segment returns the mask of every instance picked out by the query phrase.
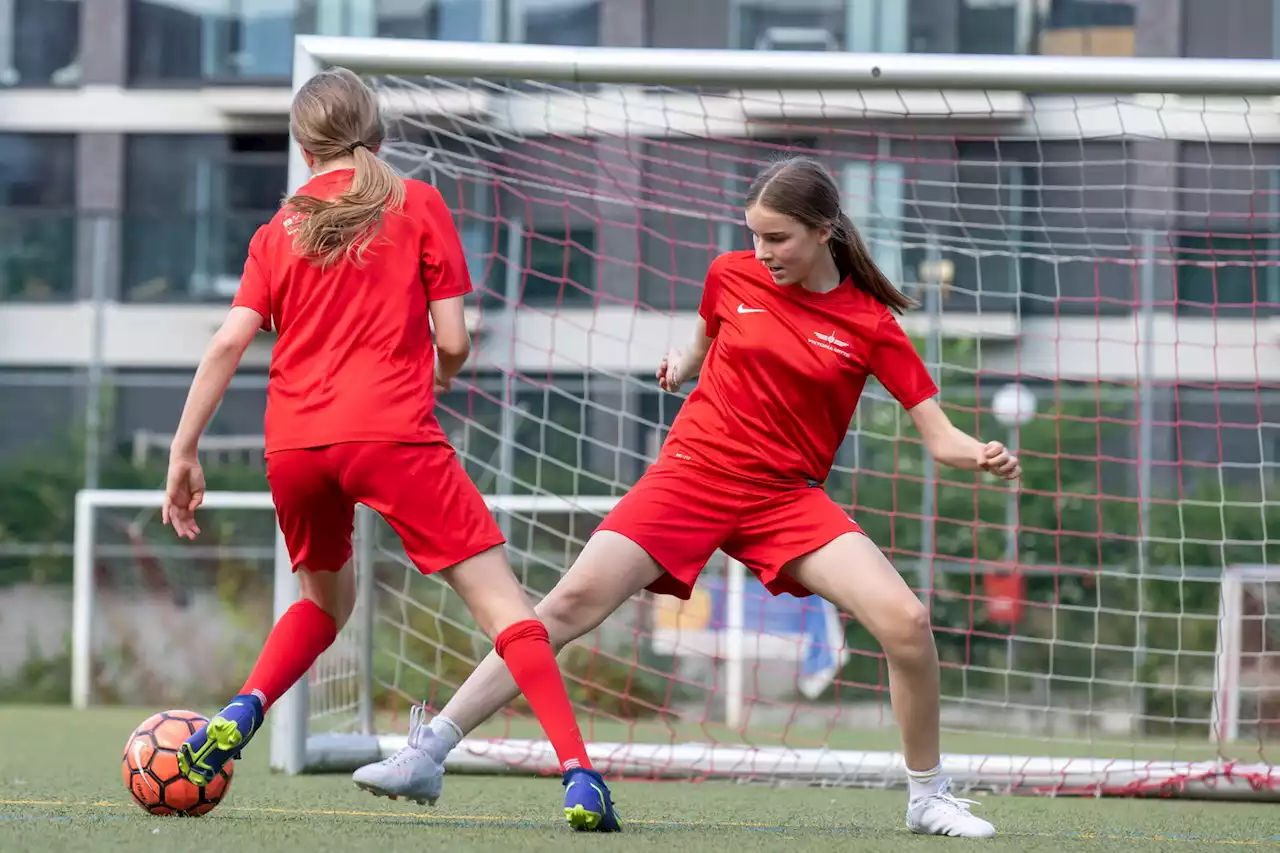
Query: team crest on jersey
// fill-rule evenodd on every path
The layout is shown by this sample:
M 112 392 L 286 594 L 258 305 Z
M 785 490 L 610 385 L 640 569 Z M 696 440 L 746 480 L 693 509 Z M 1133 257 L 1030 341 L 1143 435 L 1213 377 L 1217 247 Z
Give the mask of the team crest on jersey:
M 815 331 L 809 342 L 814 345 L 835 353 L 845 358 L 851 358 L 852 354 L 849 349 L 851 342 L 840 338 L 834 329 L 830 334 Z

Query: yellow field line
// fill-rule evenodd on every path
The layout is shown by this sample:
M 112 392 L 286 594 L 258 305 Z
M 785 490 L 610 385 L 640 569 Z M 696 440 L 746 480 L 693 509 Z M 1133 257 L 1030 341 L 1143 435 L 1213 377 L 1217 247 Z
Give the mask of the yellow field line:
M 465 815 L 413 812 L 286 808 L 274 807 L 240 807 L 227 805 L 219 808 L 223 811 L 300 816 L 387 817 L 418 819 L 425 822 L 452 823 L 479 822 L 503 823 L 513 821 L 511 817 L 488 815 Z M 1262 839 L 1218 839 L 1178 835 L 1116 835 L 1108 833 L 1069 832 L 1065 833 L 1003 833 L 998 837 L 1036 837 L 1090 840 L 1112 840 L 1168 842 L 1194 842 L 1205 844 L 1243 846 L 1280 846 L 1280 836 Z M 823 830 L 823 827 L 780 827 L 775 824 L 738 822 L 713 822 L 627 819 L 626 823 L 636 825 L 687 827 L 691 829 L 711 828 Z M 73 802 L 54 800 L 16 799 L 0 799 L 0 806 L 30 806 L 115 808 L 130 805 L 129 803 L 110 801 L 85 801 Z
M 512 821 L 512 817 L 487 815 L 466 815 L 411 812 L 325 809 L 303 809 L 276 807 L 240 807 L 228 805 L 219 807 L 220 811 L 311 816 L 381 817 L 417 818 L 426 821 L 453 822 L 480 821 L 499 822 Z M 37 806 L 92 807 L 110 808 L 130 805 L 129 803 L 108 801 L 92 801 L 72 802 L 53 800 L 0 799 L 0 805 L 19 806 Z M 774 824 L 736 822 L 698 822 L 663 820 L 644 820 L 630 819 L 626 823 L 640 825 L 670 825 L 696 827 L 751 828 L 777 828 Z

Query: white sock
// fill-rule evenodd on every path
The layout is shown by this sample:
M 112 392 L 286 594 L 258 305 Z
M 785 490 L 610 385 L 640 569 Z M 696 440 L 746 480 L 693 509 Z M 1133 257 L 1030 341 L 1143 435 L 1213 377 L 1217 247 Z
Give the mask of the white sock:
M 909 784 L 909 799 L 913 802 L 921 798 L 939 793 L 947 781 L 941 774 L 942 768 L 941 764 L 929 770 L 921 771 L 915 771 L 908 768 L 907 772 Z
M 427 743 L 426 748 L 431 757 L 438 762 L 442 763 L 448 755 L 458 744 L 464 735 L 458 726 L 449 718 L 441 716 L 436 716 L 428 723 L 428 728 L 433 736 Z

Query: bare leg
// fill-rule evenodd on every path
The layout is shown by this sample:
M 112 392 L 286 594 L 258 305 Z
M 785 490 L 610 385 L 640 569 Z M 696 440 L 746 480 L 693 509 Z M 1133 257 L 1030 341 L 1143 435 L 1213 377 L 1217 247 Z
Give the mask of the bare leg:
M 516 618 L 540 618 L 546 626 L 553 647 L 557 652 L 566 644 L 595 628 L 632 596 L 663 575 L 663 570 L 641 547 L 625 537 L 611 531 L 602 531 L 592 536 L 571 568 L 529 615 Z M 494 651 L 482 661 L 443 709 L 440 716 L 448 718 L 465 734 L 491 717 L 519 695 L 519 691 L 504 662 Z M 497 582 L 496 577 L 484 582 L 477 571 L 474 579 L 469 573 L 463 583 L 474 586 L 477 598 L 488 597 L 485 607 L 496 608 L 498 596 L 492 584 Z M 487 626 L 478 609 L 472 609 L 481 627 L 493 636 L 491 625 L 508 617 L 496 611 L 486 616 L 491 621 Z M 459 567 L 449 570 L 455 574 L 447 579 L 466 601 L 467 596 L 455 581 Z M 509 584 L 521 590 L 508 568 L 506 575 Z M 529 607 L 522 594 L 519 600 Z
M 300 599 L 313 602 L 333 619 L 338 631 L 342 630 L 354 610 L 356 598 L 356 581 L 353 561 L 348 561 L 339 572 L 324 571 L 314 572 L 307 570 L 305 566 L 300 566 L 297 574 L 300 588 Z
M 786 566 L 788 572 L 807 588 L 858 619 L 880 643 L 888 659 L 890 700 L 900 729 L 911 791 L 905 823 L 916 834 L 974 837 L 989 837 L 997 834 L 994 825 L 970 813 L 973 801 L 959 800 L 950 793 L 950 781 L 940 773 L 940 681 L 938 660 L 927 611 L 873 542 L 860 534 L 848 533 Z
M 445 757 L 464 736 L 523 692 L 548 735 L 566 773 L 565 817 L 574 828 L 616 832 L 621 827 L 604 783 L 591 767 L 553 655 L 565 644 L 597 626 L 632 595 L 661 576 L 662 570 L 637 544 L 615 533 L 603 531 L 592 537 L 572 567 L 536 609 L 531 608 L 498 547 L 447 571 L 445 578 L 471 608 L 482 628 L 491 636 L 498 634 L 494 650 L 473 672 L 438 717 L 424 728 L 417 707 L 410 721 L 409 745 L 391 758 L 359 768 L 352 776 L 356 785 L 375 794 L 432 803 L 442 794 Z M 545 666 L 538 664 L 543 680 L 534 686 L 529 666 L 516 660 L 510 635 L 525 635 L 532 631 L 542 632 L 537 644 L 526 648 L 545 656 Z M 554 708 L 534 704 L 537 697 L 548 684 L 547 674 L 554 674 L 558 699 L 569 719 L 549 723 L 543 712 L 560 713 Z M 577 741 L 571 743 L 563 737 L 569 727 Z M 561 731 L 560 746 L 553 731 Z
M 863 623 L 880 644 L 888 660 L 890 699 L 900 731 L 907 768 L 916 771 L 930 770 L 939 764 L 940 694 L 939 663 L 927 611 L 875 544 L 867 536 L 851 533 L 840 536 L 823 547 L 791 562 L 785 569 L 804 586 Z

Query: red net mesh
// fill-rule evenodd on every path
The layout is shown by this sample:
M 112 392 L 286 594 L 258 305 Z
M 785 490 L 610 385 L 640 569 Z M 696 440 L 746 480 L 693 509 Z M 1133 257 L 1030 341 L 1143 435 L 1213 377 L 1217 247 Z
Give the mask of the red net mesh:
M 1026 473 L 1020 489 L 932 464 L 902 412 L 877 385 L 869 387 L 827 485 L 928 603 L 942 664 L 944 746 L 949 768 L 975 783 L 1061 793 L 1163 791 L 1208 782 L 1270 786 L 1280 634 L 1275 583 L 1261 581 L 1235 619 L 1243 627 L 1237 678 L 1227 678 L 1220 631 L 1224 569 L 1276 562 L 1280 355 L 1275 351 L 1280 282 L 1276 179 L 1280 153 L 1274 120 L 1247 101 L 970 94 L 733 92 L 388 78 L 378 81 L 397 120 L 387 157 L 408 175 L 436 183 L 454 209 L 472 264 L 478 352 L 459 387 L 440 402 L 450 435 L 505 524 L 517 573 L 540 596 L 560 578 L 609 503 L 639 478 L 679 408 L 681 396 L 660 393 L 651 377 L 663 350 L 688 339 L 706 267 L 717 253 L 750 245 L 740 206 L 751 177 L 771 159 L 804 150 L 829 165 L 877 263 L 922 305 L 903 320 L 941 385 L 943 406 L 961 429 L 1018 447 Z M 717 556 L 690 603 L 639 595 L 561 656 L 588 739 L 601 743 L 619 772 L 771 779 L 798 776 L 856 783 L 901 778 L 884 655 L 864 627 L 814 600 L 773 599 Z M 379 528 L 375 674 L 388 709 L 412 699 L 439 708 L 488 646 L 446 588 L 404 569 L 395 539 Z M 543 761 L 540 735 L 519 703 L 484 727 L 474 749 L 507 763 Z M 996 394 L 1015 382 L 1034 393 L 1034 417 L 1011 423 Z M 554 496 L 592 496 L 592 509 L 567 510 Z M 699 744 L 690 760 L 675 744 Z

